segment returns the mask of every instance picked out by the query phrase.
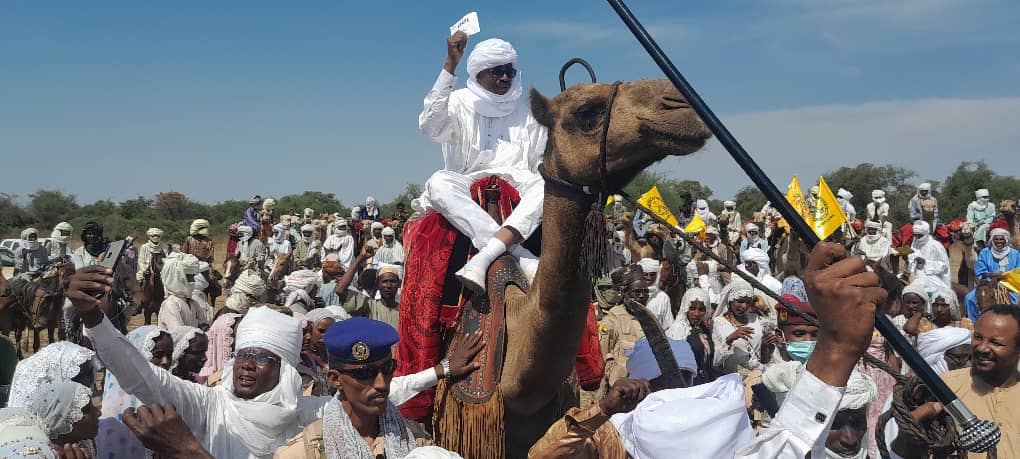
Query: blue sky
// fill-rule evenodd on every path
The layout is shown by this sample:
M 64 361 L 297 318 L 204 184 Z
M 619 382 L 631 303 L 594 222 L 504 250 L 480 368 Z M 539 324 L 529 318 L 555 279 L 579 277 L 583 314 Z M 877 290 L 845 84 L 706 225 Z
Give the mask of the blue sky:
M 592 62 L 602 81 L 637 79 L 661 75 L 605 2 L 586 0 L 493 2 L 469 1 L 418 2 L 401 0 L 394 2 L 239 2 L 7 2 L 0 13 L 0 156 L 5 174 L 0 191 L 24 196 L 39 188 L 58 188 L 78 195 L 82 202 L 108 197 L 117 200 L 171 190 L 208 202 L 315 190 L 333 192 L 348 205 L 371 193 L 385 202 L 400 192 L 406 182 L 422 182 L 442 164 L 440 149 L 417 133 L 416 122 L 422 99 L 443 64 L 448 26 L 468 11 L 478 11 L 483 32 L 471 42 L 498 35 L 517 47 L 526 84 L 554 95 L 559 65 L 577 55 Z M 1020 167 L 1020 52 L 1020 2 L 1008 0 L 798 0 L 632 1 L 630 5 L 693 85 L 774 180 L 783 186 L 794 173 L 807 178 L 829 169 L 865 161 L 907 166 L 930 178 L 943 179 L 962 159 L 983 159 L 1010 176 Z M 749 183 L 721 147 L 712 144 L 694 159 L 668 159 L 654 168 L 671 176 L 702 180 L 722 199 Z

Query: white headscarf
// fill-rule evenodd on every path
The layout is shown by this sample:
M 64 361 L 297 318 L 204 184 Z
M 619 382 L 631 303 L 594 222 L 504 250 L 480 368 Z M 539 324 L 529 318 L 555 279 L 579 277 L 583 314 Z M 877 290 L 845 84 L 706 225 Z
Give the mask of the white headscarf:
M 980 210 L 984 210 L 988 205 L 990 201 L 989 198 L 989 191 L 986 189 L 977 189 L 975 193 L 976 200 L 971 204 L 975 209 Z
M 192 282 L 188 282 L 186 275 L 197 275 L 199 272 L 199 260 L 193 255 L 180 252 L 175 252 L 165 257 L 161 275 L 164 287 L 169 295 L 177 296 L 181 298 L 190 299 L 196 285 Z
M 690 336 L 691 326 L 685 315 L 694 301 L 700 301 L 705 304 L 707 310 L 711 308 L 710 296 L 705 289 L 698 287 L 693 287 L 687 289 L 683 295 L 677 317 L 665 332 L 668 338 L 676 340 L 685 340 Z
M 913 231 L 914 237 L 912 247 L 915 251 L 918 250 L 926 245 L 930 239 L 930 226 L 926 221 L 921 220 L 913 222 Z
M 57 455 L 51 447 L 51 443 L 45 429 L 45 422 L 29 410 L 24 408 L 1 408 L 0 413 L 0 457 L 7 459 L 36 458 L 56 459 Z
M 209 225 L 210 227 L 208 220 L 202 219 L 196 219 L 191 223 L 189 234 L 194 235 L 199 234 L 204 235 L 208 235 Z
M 185 326 L 178 326 L 173 328 L 170 332 L 174 345 L 171 362 L 171 370 L 175 369 L 178 365 L 180 359 L 190 346 L 191 340 L 200 335 L 206 335 L 200 328 Z
M 41 244 L 38 240 L 38 230 L 34 228 L 27 228 L 21 232 L 21 240 L 20 244 L 27 250 L 35 250 L 39 248 Z M 36 240 L 28 240 L 32 235 L 36 235 Z
M 619 433 L 625 449 L 633 459 L 712 458 L 733 457 L 738 447 L 753 442 L 755 437 L 746 413 L 743 384 L 740 375 L 728 374 L 713 382 L 688 388 L 662 390 L 648 395 L 632 412 L 613 415 L 611 421 Z
M 488 91 L 477 82 L 477 74 L 484 70 L 508 64 L 517 64 L 517 54 L 511 44 L 501 39 L 493 38 L 478 43 L 468 57 L 466 65 L 466 69 L 469 75 L 466 85 L 470 92 L 464 100 L 479 114 L 486 117 L 500 117 L 509 115 L 516 109 L 518 100 L 523 94 L 522 74 L 519 70 L 506 94 L 498 95 Z
M 724 287 L 720 293 L 719 303 L 714 312 L 713 317 L 722 317 L 728 310 L 729 306 L 729 302 L 735 299 L 748 297 L 753 299 L 756 296 L 755 291 L 751 285 L 742 279 L 734 279 L 731 283 Z M 748 311 L 748 314 L 756 314 L 753 309 Z
M 989 231 L 988 237 L 989 241 L 988 246 L 994 258 L 998 260 L 1006 258 L 1012 250 L 1011 235 L 1009 231 L 1001 228 L 994 228 Z M 1001 250 L 996 248 L 993 239 L 997 236 L 1004 236 L 1007 243 L 1005 247 Z
M 252 227 L 245 225 L 241 225 L 237 227 L 237 231 L 240 243 L 246 244 L 250 240 L 253 235 L 254 231 Z
M 745 262 L 753 262 L 757 264 L 759 268 L 757 274 L 755 275 L 756 279 L 769 289 L 777 293 L 781 291 L 782 287 L 782 283 L 773 277 L 771 274 L 769 265 L 770 259 L 764 251 L 755 247 L 751 247 L 741 253 L 741 259 Z M 741 265 L 739 269 L 749 274 L 745 266 Z
M 853 370 L 847 383 L 844 395 L 840 402 L 838 411 L 853 410 L 867 407 L 874 401 L 877 396 L 877 387 L 873 381 L 868 375 Z M 868 441 L 868 436 L 865 434 L 861 440 L 858 452 L 852 459 L 864 459 L 867 455 L 869 450 Z M 845 457 L 825 447 L 825 458 L 831 458 L 846 459 Z M 824 441 L 819 442 L 824 445 Z
M 273 389 L 250 400 L 240 399 L 233 394 L 233 359 L 224 363 L 222 377 L 223 383 L 213 390 L 227 392 L 220 407 L 225 411 L 218 415 L 230 421 L 225 425 L 230 435 L 215 435 L 209 449 L 215 457 L 229 457 L 228 451 L 237 452 L 237 439 L 254 456 L 270 456 L 291 436 L 296 433 L 298 419 L 296 410 L 301 388 L 301 377 L 295 368 L 298 361 L 302 340 L 301 321 L 266 307 L 257 307 L 250 310 L 236 327 L 235 350 L 257 347 L 271 352 L 281 358 L 279 382 Z
M 91 390 L 81 384 L 71 381 L 60 382 L 43 384 L 34 391 L 25 407 L 34 414 L 43 420 L 46 432 L 50 439 L 54 440 L 58 437 L 69 433 L 73 430 L 74 424 L 82 420 L 84 416 L 82 409 L 91 403 Z
M 760 236 L 760 228 L 756 224 L 752 223 L 745 224 L 745 231 L 747 240 L 749 244 L 755 244 L 758 240 Z M 750 233 L 753 232 L 752 231 L 756 233 L 753 237 Z
M 330 318 L 337 322 L 351 318 L 346 312 L 342 315 L 336 313 L 334 309 L 325 308 L 317 308 L 310 311 L 305 315 L 305 320 L 313 325 L 322 320 L 328 318 Z
M 315 287 L 319 286 L 321 281 L 321 277 L 313 271 L 305 269 L 293 272 L 285 278 L 285 285 L 284 292 L 288 294 L 284 306 L 293 309 L 299 300 L 305 307 L 296 312 L 304 314 L 308 308 L 312 306 L 314 302 L 310 295 Z
M 310 244 L 313 242 L 315 227 L 310 224 L 305 224 L 300 227 L 301 235 L 302 239 L 306 244 Z M 303 234 L 307 231 L 308 232 L 312 232 L 313 236 L 306 236 Z
M 917 295 L 921 298 L 923 303 L 921 306 L 923 310 L 927 310 L 927 306 L 930 302 L 929 293 L 926 288 L 927 283 L 922 283 L 919 278 L 902 289 L 900 298 L 902 299 L 906 294 L 911 293 Z
M 961 320 L 961 312 L 957 295 L 951 289 L 940 287 L 930 296 L 933 304 L 934 300 L 940 298 L 947 302 L 951 311 L 952 320 Z
M 95 353 L 88 349 L 67 341 L 59 341 L 43 347 L 39 352 L 17 364 L 12 381 L 10 394 L 8 402 L 8 407 L 24 407 L 28 400 L 31 393 L 42 384 L 69 381 L 76 377 L 80 372 L 81 365 L 94 359 Z
M 273 231 L 269 241 L 276 244 L 282 244 L 286 240 L 287 230 L 286 226 L 282 223 L 276 223 L 272 229 Z
M 931 330 L 927 332 L 920 333 L 917 338 L 917 349 L 920 354 L 939 376 L 949 370 L 945 358 L 945 352 L 948 350 L 958 346 L 971 343 L 972 335 L 970 331 L 964 328 L 958 327 L 944 327 Z
M 872 190 L 872 200 L 876 205 L 880 205 L 885 202 L 886 198 L 885 199 L 886 194 L 884 190 L 878 189 Z
M 349 231 L 349 225 L 347 221 L 343 217 L 339 217 L 334 220 L 332 225 L 334 229 L 333 234 L 342 237 L 347 235 Z
M 239 275 L 232 288 L 231 293 L 242 293 L 260 298 L 265 292 L 266 288 L 264 280 L 254 271 L 250 270 L 244 270 Z
M 51 238 L 62 244 L 66 244 L 71 237 L 70 235 L 73 231 L 73 227 L 67 222 L 61 222 L 56 225 L 51 233 Z M 67 236 L 62 235 L 62 231 L 68 232 Z
M 437 446 L 421 446 L 412 450 L 408 455 L 404 456 L 404 459 L 464 459 L 460 455 Z
M 865 232 L 861 238 L 869 244 L 874 244 L 878 242 L 883 236 L 881 232 L 882 227 L 881 224 L 873 220 L 868 220 L 864 225 L 866 229 L 875 229 L 879 231 L 875 235 L 871 235 Z
M 698 214 L 703 220 L 707 222 L 710 214 L 711 216 L 711 211 L 706 200 L 702 199 L 698 199 L 696 202 L 696 210 Z

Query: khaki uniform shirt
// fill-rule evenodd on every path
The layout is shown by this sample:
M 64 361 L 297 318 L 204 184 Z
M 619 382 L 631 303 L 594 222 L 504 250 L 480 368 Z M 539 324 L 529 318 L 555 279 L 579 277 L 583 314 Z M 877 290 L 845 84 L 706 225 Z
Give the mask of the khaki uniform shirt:
M 992 387 L 979 378 L 972 376 L 969 368 L 962 368 L 942 374 L 941 377 L 947 385 L 979 419 L 992 421 L 999 425 L 1002 435 L 997 447 L 997 458 L 1020 458 L 1020 391 L 1020 384 L 1005 388 Z M 971 459 L 986 458 L 986 453 L 971 453 L 967 456 Z
M 275 452 L 274 459 L 326 459 L 324 447 L 322 420 L 320 419 L 309 425 L 299 434 L 291 439 L 282 447 Z M 432 438 L 425 430 L 422 424 L 405 419 L 405 422 L 415 439 L 417 446 L 430 446 L 434 444 Z M 384 437 L 380 435 L 372 439 L 369 444 L 374 456 L 379 459 L 386 459 Z
M 555 422 L 542 438 L 530 449 L 528 457 L 532 459 L 574 458 L 579 459 L 626 459 L 631 457 L 625 450 L 621 437 L 613 424 L 608 421 L 610 417 L 602 412 L 597 404 L 585 409 L 571 408 L 564 417 Z

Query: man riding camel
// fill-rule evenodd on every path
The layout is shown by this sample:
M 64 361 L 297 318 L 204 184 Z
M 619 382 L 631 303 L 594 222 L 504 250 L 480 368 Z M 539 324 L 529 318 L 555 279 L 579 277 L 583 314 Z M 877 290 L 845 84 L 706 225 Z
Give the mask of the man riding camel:
M 544 197 L 544 181 L 537 172 L 546 146 L 547 131 L 532 115 L 516 64 L 518 54 L 508 42 L 498 39 L 485 40 L 476 45 L 466 62 L 467 87 L 454 91 L 457 80 L 455 72 L 467 46 L 468 36 L 459 30 L 447 39 L 447 56 L 443 69 L 425 99 L 424 108 L 419 117 L 419 128 L 427 138 L 442 144 L 444 168 L 431 176 L 415 210 L 439 212 L 456 228 L 468 237 L 479 251 L 456 275 L 465 286 L 477 292 L 484 292 L 487 268 L 499 256 L 508 251 L 522 260 L 522 269 L 532 278 L 537 269 L 537 258 L 518 244 L 528 238 L 540 224 Z M 495 175 L 515 186 L 521 197 L 520 203 L 500 226 L 470 197 L 470 187 L 476 180 Z
M 34 228 L 27 228 L 21 232 L 21 240 L 18 246 L 14 251 L 14 256 L 15 266 L 14 273 L 16 278 L 21 278 L 29 281 L 39 274 L 50 262 L 49 251 L 38 240 L 38 230 Z
M 162 243 L 162 237 L 164 233 L 162 229 L 153 227 L 148 229 L 146 233 L 148 240 L 145 244 L 142 244 L 139 250 L 138 261 L 138 268 L 136 274 L 136 279 L 139 284 L 144 284 L 144 279 L 153 274 L 149 270 L 152 260 L 153 255 L 158 253 L 164 256 L 170 254 L 170 249 L 167 245 Z M 156 275 L 160 275 L 157 271 Z
M 67 222 L 61 222 L 56 225 L 51 233 L 50 239 L 43 244 L 49 252 L 49 258 L 52 260 L 68 257 L 70 250 L 67 245 L 71 238 L 71 234 L 74 227 Z
M 213 242 L 209 237 L 209 231 L 210 225 L 207 219 L 196 219 L 191 223 L 189 234 L 181 247 L 181 251 L 195 256 L 200 261 L 204 261 L 211 264 L 214 260 L 215 256 L 215 250 Z

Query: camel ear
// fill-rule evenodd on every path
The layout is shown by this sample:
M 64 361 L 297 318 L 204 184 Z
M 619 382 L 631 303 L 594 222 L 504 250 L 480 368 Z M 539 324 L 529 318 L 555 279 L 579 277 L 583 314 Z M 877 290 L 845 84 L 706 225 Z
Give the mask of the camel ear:
M 532 114 L 539 123 L 547 127 L 552 127 L 554 123 L 555 118 L 550 108 L 550 101 L 545 97 L 536 89 L 532 88 L 530 91 L 530 101 Z

